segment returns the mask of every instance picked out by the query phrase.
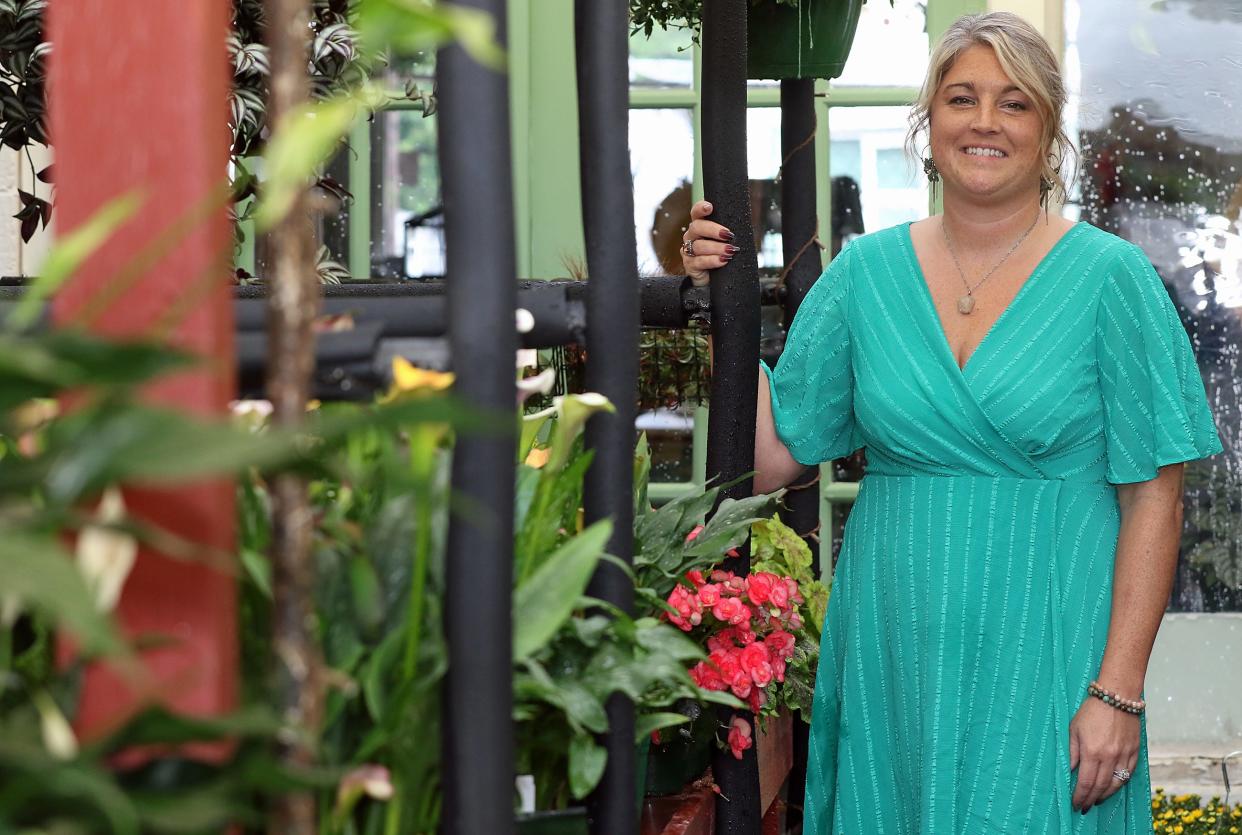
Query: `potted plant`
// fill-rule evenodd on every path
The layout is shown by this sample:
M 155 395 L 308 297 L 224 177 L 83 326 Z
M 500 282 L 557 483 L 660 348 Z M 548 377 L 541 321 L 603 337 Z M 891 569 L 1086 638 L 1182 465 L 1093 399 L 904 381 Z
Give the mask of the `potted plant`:
M 841 74 L 852 43 L 864 0 L 750 0 L 748 20 L 748 77 L 753 78 L 790 79 L 799 78 L 835 78 Z M 696 43 L 701 25 L 702 0 L 630 0 L 631 19 L 635 32 L 642 31 L 649 37 L 655 26 L 691 29 Z

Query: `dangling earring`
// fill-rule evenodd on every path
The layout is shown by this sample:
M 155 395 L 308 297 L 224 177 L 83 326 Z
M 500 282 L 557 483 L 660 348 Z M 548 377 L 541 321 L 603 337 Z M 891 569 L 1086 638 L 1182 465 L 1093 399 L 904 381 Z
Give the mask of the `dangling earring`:
M 1054 184 L 1050 179 L 1045 176 L 1041 176 L 1040 181 L 1040 205 L 1046 213 L 1048 210 L 1049 196 Z
M 939 171 L 932 156 L 928 156 L 923 159 L 923 170 L 929 182 L 932 199 L 936 199 L 937 186 L 941 179 Z

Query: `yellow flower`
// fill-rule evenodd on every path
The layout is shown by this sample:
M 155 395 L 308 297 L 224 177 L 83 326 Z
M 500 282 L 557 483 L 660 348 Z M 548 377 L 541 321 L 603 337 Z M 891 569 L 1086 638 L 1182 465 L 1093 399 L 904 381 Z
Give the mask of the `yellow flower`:
M 530 451 L 525 460 L 526 465 L 534 469 L 540 469 L 546 464 L 550 456 L 550 449 L 546 447 L 533 447 Z
M 393 359 L 392 371 L 393 375 L 393 393 L 400 392 L 439 391 L 449 388 L 454 383 L 454 375 L 450 373 L 433 371 L 417 368 L 403 357 L 396 355 Z

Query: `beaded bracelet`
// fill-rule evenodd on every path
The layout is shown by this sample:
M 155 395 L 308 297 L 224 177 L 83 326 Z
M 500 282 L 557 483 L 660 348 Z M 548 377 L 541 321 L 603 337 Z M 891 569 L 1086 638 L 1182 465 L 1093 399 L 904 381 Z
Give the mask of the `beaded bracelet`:
M 1107 704 L 1120 710 L 1136 715 L 1140 715 L 1144 713 L 1146 705 L 1144 700 L 1130 700 L 1122 698 L 1116 694 L 1102 688 L 1094 679 L 1088 686 L 1088 694 L 1095 697 L 1099 698 Z

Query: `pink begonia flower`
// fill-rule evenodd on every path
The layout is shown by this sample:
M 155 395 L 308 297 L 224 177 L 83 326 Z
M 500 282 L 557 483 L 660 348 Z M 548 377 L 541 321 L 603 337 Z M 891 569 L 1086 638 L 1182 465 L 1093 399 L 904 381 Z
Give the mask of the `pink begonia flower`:
M 718 620 L 734 625 L 750 622 L 751 612 L 739 598 L 724 598 L 712 607 L 712 614 Z
M 785 681 L 786 661 L 778 656 L 773 658 L 771 663 L 775 680 L 779 683 Z
M 764 638 L 764 642 L 774 654 L 786 660 L 793 657 L 796 640 L 793 635 L 788 632 L 777 629 Z
M 705 582 L 704 576 L 700 570 L 694 569 L 687 572 L 686 576 L 693 584 L 697 589 L 703 586 Z
M 721 591 L 719 585 L 705 583 L 698 586 L 698 596 L 700 601 L 704 607 L 709 608 L 714 606 L 721 600 Z
M 731 722 L 728 737 L 728 744 L 734 757 L 741 760 L 744 751 L 753 746 L 751 727 L 744 717 L 734 716 Z
M 696 595 L 692 593 L 683 586 L 678 585 L 674 587 L 666 602 L 677 611 L 676 615 L 665 613 L 670 621 L 684 631 L 689 631 L 702 622 L 702 607 Z
M 762 606 L 768 603 L 775 586 L 779 583 L 779 578 L 772 574 L 764 572 L 756 572 L 745 578 L 747 596 L 756 606 Z
M 788 608 L 790 601 L 787 585 L 783 582 L 782 578 L 778 578 L 773 575 L 773 584 L 769 591 L 769 601 L 780 610 Z
M 718 691 L 724 690 L 726 686 L 724 681 L 721 677 L 719 670 L 712 664 L 708 662 L 698 662 L 689 672 L 692 679 L 697 686 L 705 690 Z
M 784 580 L 786 586 L 788 597 L 792 600 L 798 603 L 802 603 L 803 599 L 796 581 L 792 578 L 786 577 Z
M 766 687 L 773 680 L 773 673 L 769 648 L 763 642 L 754 642 L 740 651 L 739 662 L 742 669 L 748 674 L 755 685 L 760 688 Z
M 748 699 L 748 703 L 753 713 L 758 714 L 767 701 L 767 695 L 765 690 L 755 688 L 751 693 Z

